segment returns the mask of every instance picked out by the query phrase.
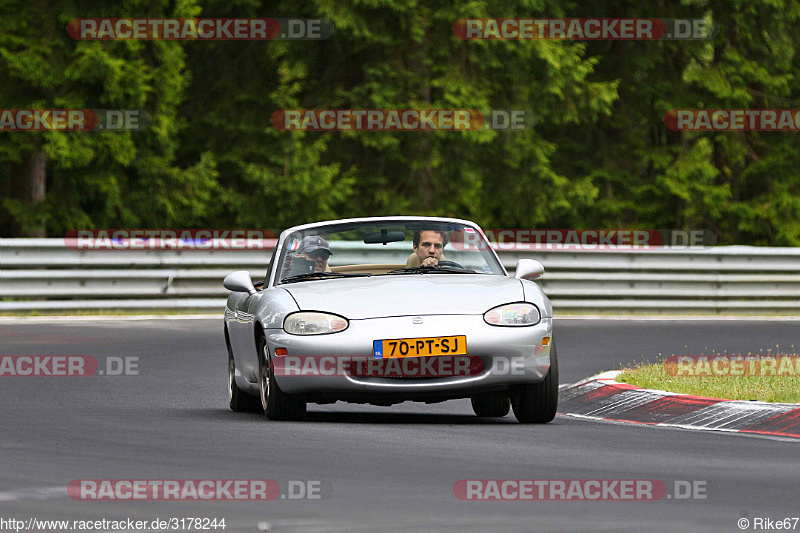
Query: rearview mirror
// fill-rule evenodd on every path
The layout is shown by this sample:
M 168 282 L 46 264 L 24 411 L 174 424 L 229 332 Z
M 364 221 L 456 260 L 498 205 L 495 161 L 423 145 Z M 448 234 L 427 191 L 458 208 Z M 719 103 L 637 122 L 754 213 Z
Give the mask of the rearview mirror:
M 531 259 L 519 259 L 516 266 L 515 278 L 531 280 L 538 278 L 544 273 L 544 266 L 539 261 Z
M 238 271 L 228 274 L 223 281 L 223 286 L 227 289 L 234 292 L 246 292 L 251 295 L 255 294 L 256 290 L 252 282 L 250 274 L 248 271 Z
M 401 231 L 390 231 L 383 229 L 379 232 L 373 232 L 369 233 L 364 236 L 364 244 L 375 244 L 379 243 L 386 244 L 390 242 L 399 242 L 405 240 L 405 234 Z

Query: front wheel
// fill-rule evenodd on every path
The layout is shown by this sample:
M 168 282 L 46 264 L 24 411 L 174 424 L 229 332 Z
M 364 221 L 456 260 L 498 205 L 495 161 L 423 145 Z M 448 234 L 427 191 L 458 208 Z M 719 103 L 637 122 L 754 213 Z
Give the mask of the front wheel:
M 548 423 L 554 419 L 557 412 L 559 377 L 555 342 L 551 348 L 551 363 L 549 371 L 542 382 L 521 386 L 517 394 L 512 396 L 511 404 L 515 415 L 520 423 Z
M 271 420 L 299 420 L 306 414 L 306 402 L 297 399 L 281 391 L 275 380 L 274 369 L 266 344 L 266 340 L 262 337 L 260 341 L 260 353 L 259 376 L 261 404 L 264 413 Z
M 244 392 L 236 385 L 235 378 L 235 365 L 230 345 L 227 341 L 227 331 L 226 334 L 226 341 L 228 353 L 228 388 L 229 406 L 233 411 L 240 412 L 257 412 L 261 411 L 259 399 Z

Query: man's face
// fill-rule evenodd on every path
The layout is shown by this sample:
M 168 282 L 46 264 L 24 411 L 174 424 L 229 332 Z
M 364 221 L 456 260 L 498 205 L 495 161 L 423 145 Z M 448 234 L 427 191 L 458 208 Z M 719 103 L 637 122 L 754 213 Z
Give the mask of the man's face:
M 441 257 L 443 249 L 443 237 L 439 232 L 426 230 L 421 231 L 419 245 L 413 249 L 420 259 L 420 264 L 426 265 L 435 265 Z
M 298 254 L 301 257 L 314 262 L 314 272 L 323 272 L 327 267 L 327 262 L 329 255 L 326 251 L 322 250 L 315 250 L 315 251 Z

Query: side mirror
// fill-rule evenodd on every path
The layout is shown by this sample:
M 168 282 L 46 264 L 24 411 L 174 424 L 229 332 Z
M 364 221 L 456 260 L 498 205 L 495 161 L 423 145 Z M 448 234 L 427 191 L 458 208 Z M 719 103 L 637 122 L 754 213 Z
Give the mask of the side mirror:
M 531 280 L 538 278 L 544 273 L 544 266 L 539 261 L 531 259 L 519 259 L 516 266 L 515 277 L 516 278 Z
M 238 271 L 228 274 L 223 281 L 223 286 L 227 289 L 234 292 L 246 292 L 251 295 L 255 294 L 256 290 L 252 282 L 251 277 L 248 271 Z

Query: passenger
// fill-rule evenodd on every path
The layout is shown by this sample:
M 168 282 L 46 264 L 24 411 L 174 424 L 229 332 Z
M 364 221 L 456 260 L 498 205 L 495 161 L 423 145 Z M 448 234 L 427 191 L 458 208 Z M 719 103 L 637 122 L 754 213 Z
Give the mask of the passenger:
M 303 239 L 300 243 L 295 255 L 314 262 L 314 272 L 320 272 L 329 271 L 327 261 L 332 254 L 328 242 L 320 236 L 310 236 Z

